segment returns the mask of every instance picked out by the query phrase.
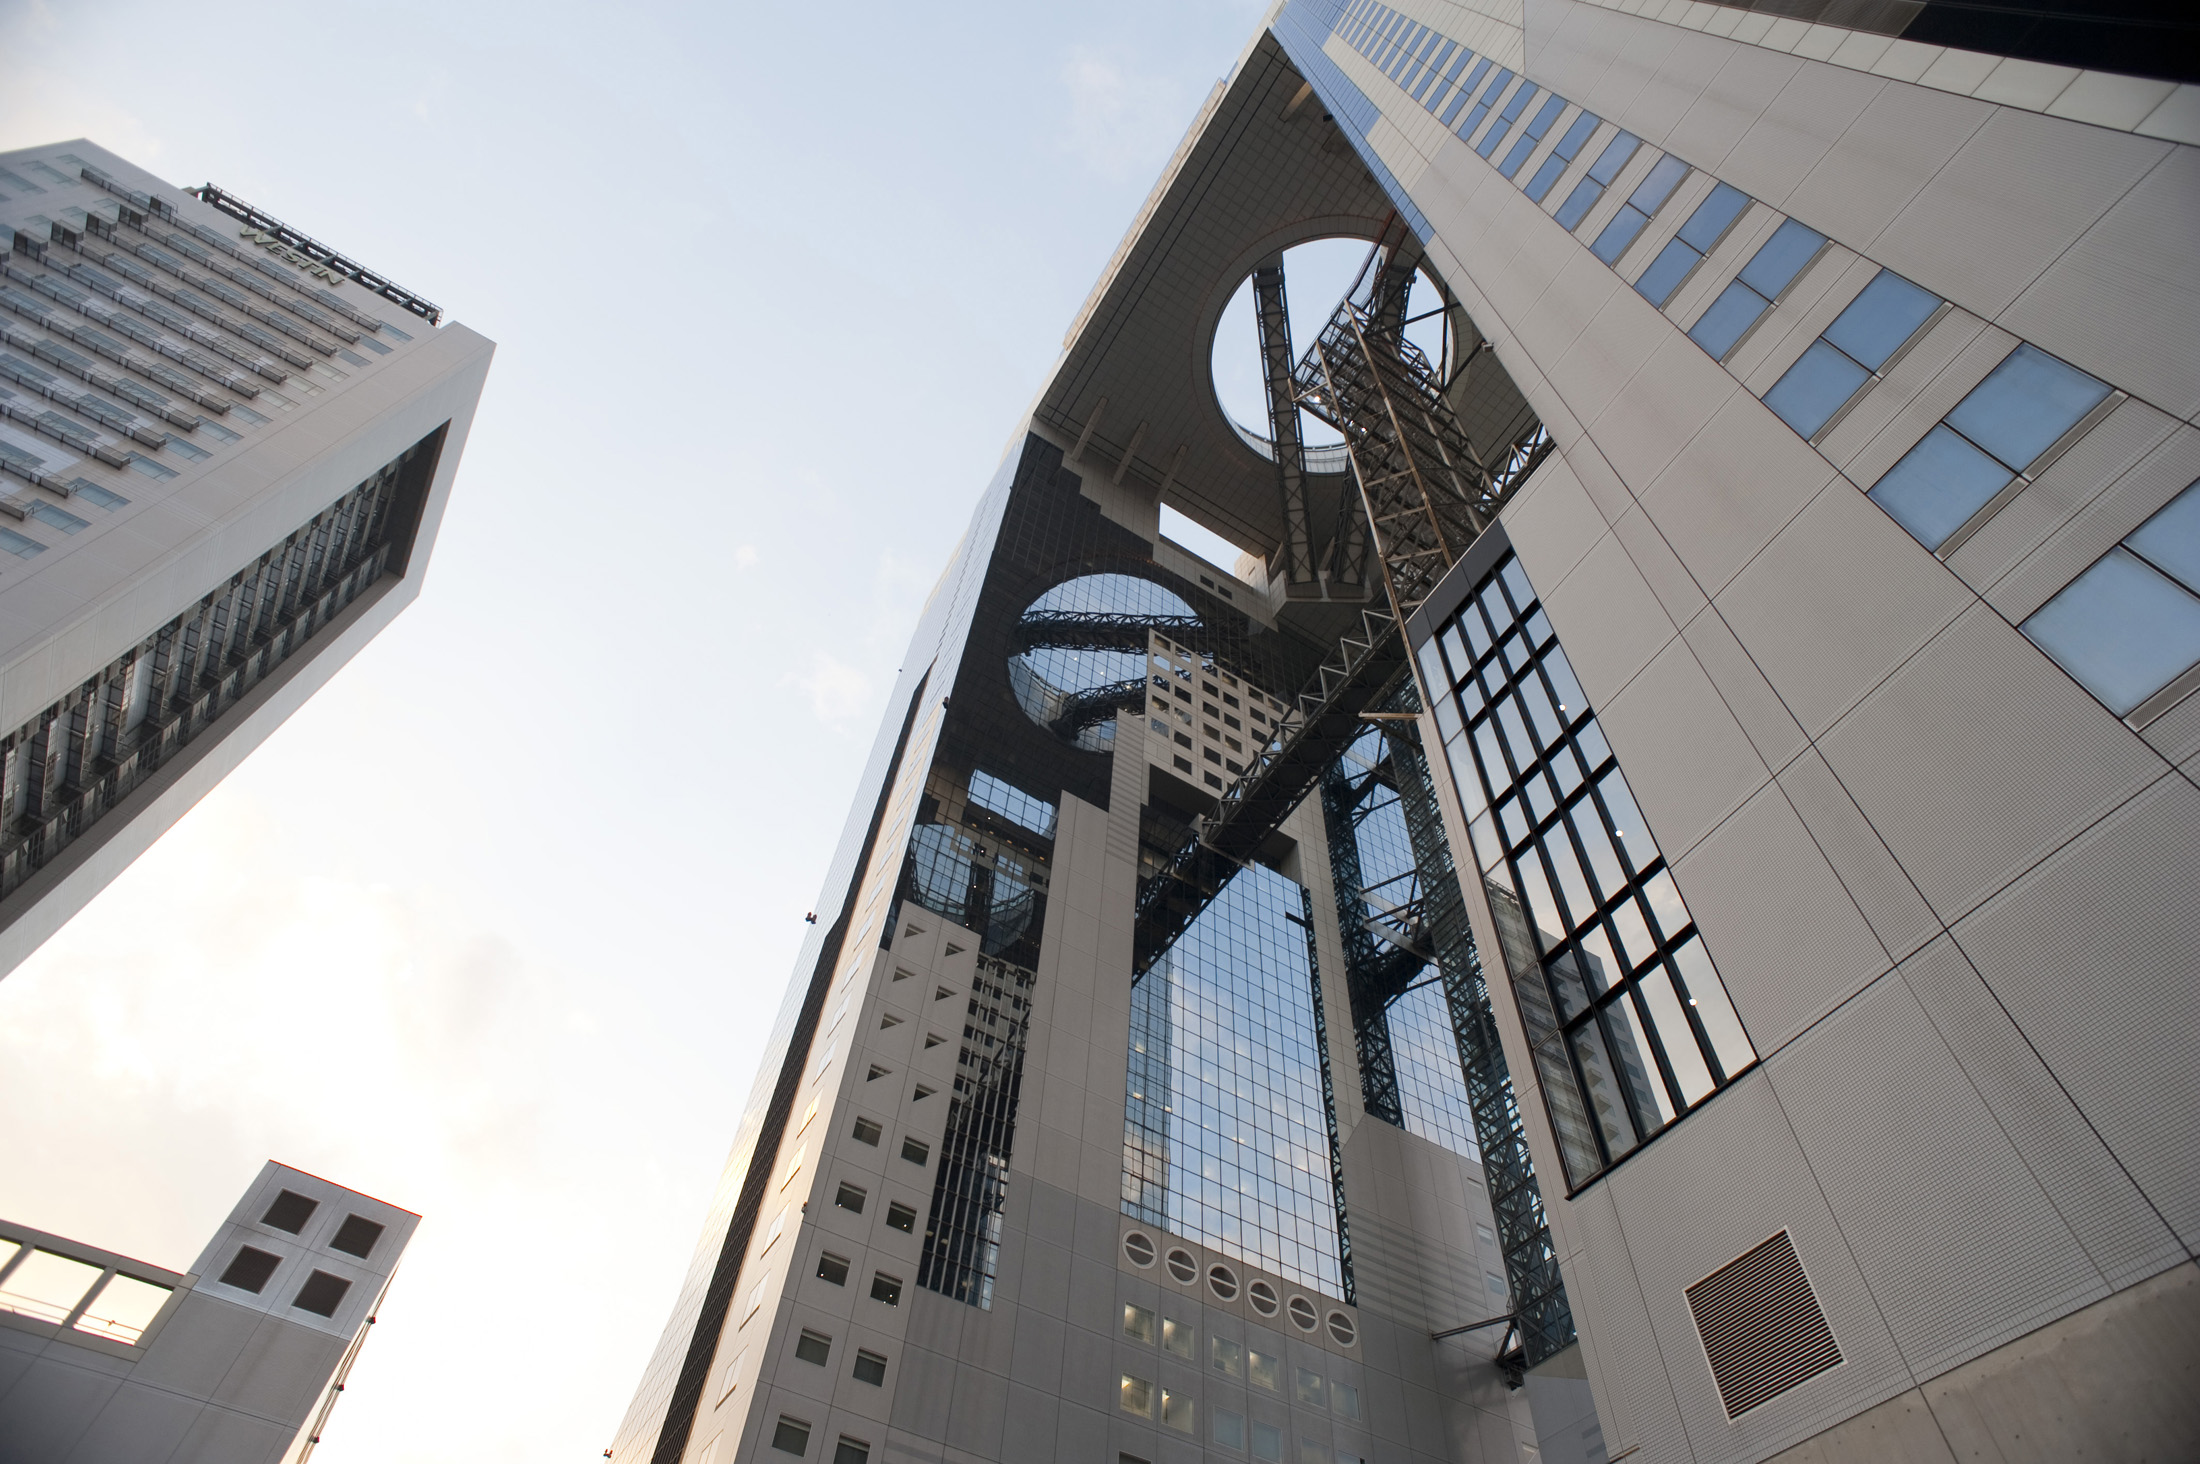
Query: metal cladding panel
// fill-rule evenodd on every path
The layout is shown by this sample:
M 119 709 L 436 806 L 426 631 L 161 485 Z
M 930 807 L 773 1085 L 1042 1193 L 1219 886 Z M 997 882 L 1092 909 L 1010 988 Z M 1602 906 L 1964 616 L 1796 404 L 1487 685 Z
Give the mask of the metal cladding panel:
M 1607 532 L 1606 520 L 1563 457 L 1554 453 L 1538 468 L 1526 487 L 1501 514 L 1506 530 L 1533 583 L 1559 585 Z
M 1898 960 L 1941 932 L 1941 925 L 1896 860 L 1814 748 L 1783 769 L 1778 778 L 1782 790 L 1889 955 Z
M 1894 674 L 1818 743 L 1828 763 L 1943 921 L 1956 920 L 2064 841 L 2129 798 L 2165 770 L 2161 759 L 1983 604 L 1974 608 Z
M 1964 1074 L 2110 1287 L 2121 1288 L 2185 1259 L 2183 1249 L 1987 987 L 1950 937 L 1944 935 L 1906 962 L 1899 973 L 1953 1053 Z
M 1602 710 L 1678 633 L 1616 537 L 1606 537 L 1590 549 L 1571 574 L 1548 589 L 1535 582 L 1590 704 Z
M 1883 980 L 1767 1061 L 1771 1082 L 1908 1365 L 1925 1379 L 2105 1295 L 2110 1288 L 1975 1088 L 1968 1082 L 1915 997 L 1900 980 Z
M 1760 1459 L 1914 1383 L 1765 1074 L 1761 1070 L 1743 1078 L 1608 1175 L 1619 1218 L 1629 1238 L 1635 1270 L 1698 1461 Z M 1686 1289 L 1783 1229 L 1790 1233 L 1845 1362 L 1730 1422 L 1700 1341 Z
M 1800 58 L 1747 45 L 1730 47 L 1724 65 L 1661 143 L 1674 152 L 1713 170 L 1720 170 L 1775 99 L 1805 65 Z M 1595 11 L 1584 6 L 1578 11 L 1585 26 L 1596 25 Z
M 2060 586 L 2146 517 L 2151 507 L 2137 510 L 2128 523 L 2114 527 L 2115 512 L 2087 516 L 2097 532 L 2063 533 L 2083 509 L 2106 498 L 2119 505 L 2147 497 L 2144 481 L 2160 474 L 2158 448 L 2180 426 L 2174 419 L 2135 399 L 2125 400 L 1949 557 L 1948 563 L 1967 583 L 1985 593 L 2029 555 L 2052 545 L 2043 557 L 2056 570 L 2072 565 Z M 2134 496 L 2124 482 L 2133 467 L 2151 455 L 2157 458 L 2157 471 L 2130 485 L 2141 490 Z M 2155 500 L 2155 508 L 2192 480 L 2189 474 Z
M 1801 62 L 1725 159 L 1703 159 L 1727 180 L 1752 195 L 1785 210 L 1798 185 L 1833 149 L 1887 84 L 1882 79 L 1836 67 Z M 1805 220 L 1831 237 L 1839 236 L 1842 220 Z
M 1768 767 L 1782 766 L 1804 749 L 1806 740 L 1800 726 L 1715 608 L 1695 616 L 1682 632 L 1692 651 Z
M 1601 1184 L 1562 1204 L 1571 1237 L 1582 1249 L 1562 1259 L 1571 1297 L 1577 1292 L 1585 1344 L 1601 1372 L 1599 1408 L 1610 1448 L 1639 1447 L 1647 1458 L 1686 1457 L 1687 1438 L 1666 1355 L 1651 1320 L 1616 1210 L 1611 1185 Z M 1694 1365 L 1685 1354 L 1681 1366 Z
M 2122 475 L 2089 502 L 1986 592 L 1987 601 L 2013 621 L 2021 621 L 2089 566 L 2100 555 L 2200 475 L 2200 430 L 2182 425 L 2138 467 Z M 2023 505 L 2021 497 L 2010 510 Z
M 2027 288 L 2003 318 L 2010 328 L 2053 347 L 2056 353 L 2183 418 L 2200 413 L 2200 375 L 2193 372 L 2193 341 L 2200 328 L 2200 286 L 2193 273 L 2191 244 L 2200 225 L 2200 149 L 2175 147 Z
M 1762 404 L 1737 392 L 1649 490 L 1639 495 L 1646 511 L 1706 592 L 1715 596 L 1833 476 L 1830 467 Z
M 1675 869 L 1677 883 L 1711 950 L 1727 990 L 1758 1052 L 1769 1054 L 1866 985 L 1890 965 L 1883 948 L 1777 784 L 1768 784 L 1706 837 Z
M 2200 1109 L 2200 1064 L 2193 1060 L 2192 1034 L 2200 1029 L 2200 981 L 2194 980 L 2192 911 L 2200 880 L 2200 790 L 2181 775 L 2171 773 L 2062 848 L 1954 929 L 1957 941 L 2082 1113 L 2187 1247 L 2200 1244 L 2200 1145 L 2193 1144 L 2192 1114 Z
M 1891 85 L 1884 87 L 1828 153 L 1797 186 L 1787 201 L 1789 212 L 1808 221 L 1825 219 L 1860 246 L 1878 235 L 1934 177 L 1993 112 L 1990 104 L 1931 88 Z
M 1808 504 L 1717 598 L 1721 613 L 1806 733 L 1817 737 L 1974 601 L 1906 532 L 1846 483 L 1837 479 Z
M 2173 149 L 2171 144 L 2004 107 L 1987 120 L 1925 188 L 1867 247 L 1881 262 L 1988 319 L 1995 319 L 2152 167 Z M 1841 228 L 1841 220 L 1813 221 L 1814 226 Z
M 1676 639 L 1619 695 L 1598 707 L 1601 721 L 1653 835 L 1668 859 L 1677 861 L 1770 781 L 1770 774 L 1685 643 Z

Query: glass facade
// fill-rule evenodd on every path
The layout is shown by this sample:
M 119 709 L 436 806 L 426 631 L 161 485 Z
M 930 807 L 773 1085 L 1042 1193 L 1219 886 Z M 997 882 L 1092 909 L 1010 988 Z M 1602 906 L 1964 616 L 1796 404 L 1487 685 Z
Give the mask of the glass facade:
M 1520 563 L 1509 552 L 1418 654 L 1440 728 L 1570 1181 L 1578 1189 L 1753 1065 L 1756 1054 Z
M 1201 623 L 1191 606 L 1163 585 L 1131 575 L 1103 574 L 1078 577 L 1051 588 L 1028 608 L 1019 627 L 1020 650 L 1009 659 L 1009 681 L 1020 705 L 1032 720 L 1083 749 L 1105 752 L 1113 747 L 1117 706 L 1143 706 L 1147 640 L 1142 631 L 1131 640 L 1129 630 L 1151 625 L 1192 629 Z
M 1133 988 L 1127 1089 L 1123 1207 L 1126 1213 L 1332 1296 L 1349 1297 L 1334 1135 L 1306 891 L 1273 870 L 1254 866 L 1238 874 Z
M 1408 1131 L 1478 1162 L 1480 1154 L 1465 1088 L 1458 1043 L 1440 976 L 1432 969 L 1388 1004 L 1386 1015 L 1403 1124 Z

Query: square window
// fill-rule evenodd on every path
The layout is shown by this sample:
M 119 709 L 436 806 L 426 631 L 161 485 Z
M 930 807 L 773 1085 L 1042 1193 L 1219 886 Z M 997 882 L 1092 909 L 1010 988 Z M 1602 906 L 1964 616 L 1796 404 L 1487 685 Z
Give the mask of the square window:
M 1939 309 L 1941 299 L 1891 271 L 1883 269 L 1825 331 L 1823 337 L 1858 362 L 1876 372 Z
M 1873 486 L 1868 495 L 1927 549 L 1936 549 L 2012 480 L 2008 469 L 1944 424 L 1934 428 Z
M 1253 1350 L 1248 1353 L 1249 1366 L 1248 1371 L 1252 1384 L 1272 1392 L 1280 1392 L 1281 1362 L 1275 1357 Z
M 1358 1419 L 1362 1416 L 1358 1388 L 1342 1382 L 1331 1382 L 1332 1408 L 1340 1416 L 1350 1419 Z
M 844 1285 L 849 1271 L 849 1263 L 847 1259 L 830 1253 L 821 1253 L 816 1273 L 819 1278 L 833 1285 Z
M 889 1306 L 898 1306 L 902 1283 L 900 1279 L 882 1272 L 874 1274 L 870 1292 L 872 1299 L 877 1300 Z
M 2022 343 L 1946 416 L 1948 424 L 2014 470 L 2025 469 L 2110 394 L 2111 387 L 2031 345 Z
M 772 1447 L 778 1451 L 800 1456 L 806 1453 L 810 1432 L 810 1424 L 787 1416 L 781 1416 L 777 1421 L 773 1436 Z
M 901 1157 L 905 1161 L 922 1166 L 928 1163 L 929 1155 L 928 1145 L 912 1138 L 905 1138 L 901 1147 Z
M 869 1453 L 869 1445 L 843 1436 L 837 1441 L 833 1464 L 867 1464 Z
M 331 1248 L 364 1259 L 368 1257 L 384 1231 L 385 1226 L 354 1214 L 347 1217 L 330 1243 Z
M 1826 244 L 1824 236 L 1791 218 L 1786 220 L 1760 248 L 1740 273 L 1739 279 L 1768 301 L 1776 301 Z
M 1870 376 L 1866 369 L 1822 339 L 1814 342 L 1765 395 L 1764 403 L 1806 441 L 1815 437 Z
M 839 1187 L 835 1199 L 836 1207 L 858 1214 L 863 1212 L 867 1196 L 866 1191 L 851 1184 L 843 1182 Z
M 38 521 L 67 535 L 72 535 L 89 526 L 89 522 L 54 505 L 41 501 L 33 501 L 30 506 L 30 516 Z
M 1238 1341 L 1214 1336 L 1211 1340 L 1210 1359 L 1213 1370 L 1227 1377 L 1241 1380 L 1244 1376 L 1244 1349 Z
M 857 1141 L 872 1147 L 878 1146 L 882 1135 L 882 1126 L 873 1120 L 858 1117 L 854 1125 L 852 1134 Z
M 2200 599 L 2126 549 L 2117 546 L 2021 624 L 2022 632 L 2119 716 L 2129 713 L 2200 659 Z
M 317 1208 L 320 1202 L 284 1188 L 262 1217 L 262 1224 L 293 1234 L 300 1233 Z
M 886 1374 L 887 1360 L 884 1356 L 868 1351 L 858 1350 L 851 1375 L 858 1381 L 873 1386 L 883 1386 Z
M 1296 1369 L 1295 1382 L 1295 1398 L 1298 1403 L 1312 1407 L 1321 1408 L 1327 1406 L 1325 1380 L 1321 1374 L 1311 1369 L 1301 1367 Z
M 1219 1408 L 1213 1412 L 1213 1441 L 1220 1447 L 1241 1451 L 1245 1446 L 1245 1416 L 1241 1413 Z
M 1299 1440 L 1298 1459 L 1300 1464 L 1331 1464 L 1328 1447 L 1313 1437 L 1302 1435 Z
M 1662 308 L 1676 289 L 1703 256 L 1683 240 L 1676 239 L 1666 244 L 1635 284 L 1637 291 L 1653 304 Z
M 1162 1346 L 1164 1351 L 1188 1360 L 1193 1359 L 1196 1354 L 1195 1336 L 1194 1329 L 1188 1324 L 1167 1318 L 1162 1325 Z
M 221 1284 L 235 1287 L 256 1294 L 262 1291 L 277 1268 L 279 1261 L 276 1256 L 249 1246 L 241 1249 L 219 1278 Z
M 349 1280 L 315 1269 L 295 1296 L 292 1306 L 326 1317 L 332 1317 L 352 1284 Z
M 1267 1464 L 1279 1464 L 1283 1457 L 1283 1432 L 1278 1426 L 1254 1421 L 1251 1426 L 1251 1450 L 1253 1458 L 1263 1461 Z
M 1123 1309 L 1123 1330 L 1125 1335 L 1137 1341 L 1150 1344 L 1155 1340 L 1155 1313 L 1151 1310 L 1132 1303 L 1125 1303 Z
M 800 1333 L 795 1348 L 796 1359 L 818 1366 L 824 1366 L 829 1360 L 831 1340 L 828 1336 L 805 1329 Z
M 1122 1410 L 1140 1417 L 1151 1418 L 1153 1411 L 1153 1386 L 1152 1381 L 1123 1373 L 1120 1378 L 1119 1405 Z
M 1709 254 L 1749 203 L 1748 195 L 1721 181 L 1698 206 L 1676 236 L 1701 254 Z
M 897 1202 L 890 1204 L 885 1221 L 890 1227 L 906 1233 L 913 1233 L 916 1213 L 912 1207 L 904 1203 Z
M 1161 1421 L 1164 1427 L 1186 1434 L 1194 1433 L 1194 1401 L 1181 1391 L 1164 1388 L 1162 1392 Z

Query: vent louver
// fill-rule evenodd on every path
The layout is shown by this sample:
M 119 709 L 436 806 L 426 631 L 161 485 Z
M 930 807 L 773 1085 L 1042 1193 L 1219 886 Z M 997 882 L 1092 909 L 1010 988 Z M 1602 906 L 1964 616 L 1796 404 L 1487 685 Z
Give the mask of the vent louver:
M 1713 1376 L 1730 1420 L 1842 1362 L 1842 1355 L 1788 1234 L 1785 1230 L 1686 1289 Z

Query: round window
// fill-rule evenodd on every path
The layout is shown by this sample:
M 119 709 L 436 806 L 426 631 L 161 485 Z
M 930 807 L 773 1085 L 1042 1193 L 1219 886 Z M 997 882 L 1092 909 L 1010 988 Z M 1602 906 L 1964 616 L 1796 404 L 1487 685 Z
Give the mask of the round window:
M 1234 1272 L 1224 1265 L 1216 1264 L 1209 1269 L 1207 1280 L 1210 1291 L 1220 1300 L 1229 1301 L 1235 1298 L 1239 1289 L 1239 1282 Z
M 1140 1231 L 1127 1232 L 1123 1239 L 1123 1249 L 1126 1256 L 1133 1264 L 1141 1268 L 1150 1268 L 1155 1261 L 1156 1253 L 1152 1240 Z
M 1184 639 L 1201 624 L 1196 613 L 1184 599 L 1158 583 L 1130 574 L 1085 575 L 1057 585 L 1031 604 L 1014 628 L 1007 676 L 1019 705 L 1030 719 L 1076 747 L 1093 751 L 1111 751 L 1118 711 L 1144 709 L 1149 675 L 1147 627 Z
M 1189 1286 L 1196 1282 L 1198 1275 L 1198 1268 L 1195 1259 L 1184 1249 L 1172 1249 L 1168 1254 L 1166 1260 L 1167 1269 L 1171 1276 L 1180 1283 Z
M 1356 1325 L 1349 1315 L 1341 1311 L 1332 1311 L 1327 1318 L 1328 1331 L 1335 1342 L 1340 1346 L 1351 1347 L 1356 1341 Z
M 1303 1331 L 1310 1332 L 1314 1331 L 1318 1324 L 1318 1314 L 1312 1302 L 1304 1296 L 1293 1296 L 1288 1303 L 1288 1311 L 1292 1321 Z
M 1277 1313 L 1280 1304 L 1278 1295 L 1274 1287 L 1265 1280 L 1254 1280 L 1247 1288 L 1248 1299 L 1255 1310 L 1262 1315 L 1272 1317 Z

